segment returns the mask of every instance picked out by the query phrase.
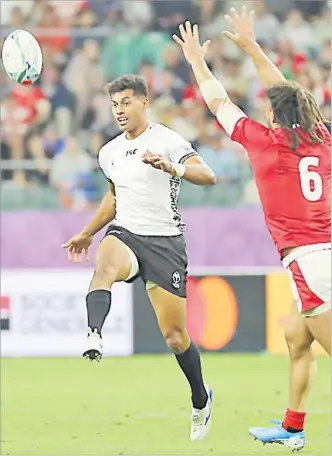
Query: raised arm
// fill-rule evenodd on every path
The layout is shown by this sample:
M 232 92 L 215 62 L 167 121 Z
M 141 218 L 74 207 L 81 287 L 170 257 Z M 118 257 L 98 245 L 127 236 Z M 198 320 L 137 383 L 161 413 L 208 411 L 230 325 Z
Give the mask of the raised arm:
M 206 53 L 210 42 L 209 40 L 200 45 L 198 25 L 192 26 L 188 20 L 185 25 L 181 24 L 179 28 L 181 38 L 176 35 L 173 35 L 173 40 L 181 47 L 187 61 L 192 68 L 194 75 L 203 97 L 207 105 L 213 114 L 216 114 L 221 104 L 225 102 L 228 96 L 225 90 L 219 81 L 217 80 L 209 69 L 204 59 Z
M 286 81 L 286 79 L 277 67 L 268 57 L 263 51 L 255 40 L 254 25 L 254 10 L 247 14 L 246 6 L 243 6 L 240 15 L 233 7 L 230 11 L 230 15 L 225 15 L 225 18 L 232 28 L 234 33 L 227 31 L 222 32 L 222 35 L 229 39 L 247 54 L 253 62 L 257 70 L 258 74 L 265 89 L 267 89 L 274 85 L 277 85 Z
M 207 66 L 204 57 L 207 51 L 210 42 L 206 41 L 203 45 L 200 44 L 198 26 L 196 25 L 192 26 L 188 20 L 185 25 L 180 25 L 179 29 L 181 37 L 174 35 L 173 38 L 181 48 L 187 61 L 191 66 L 202 95 L 207 105 L 230 137 L 232 134 L 235 126 L 240 118 L 247 117 L 245 113 L 230 100 L 228 95 L 221 82 L 217 80 Z

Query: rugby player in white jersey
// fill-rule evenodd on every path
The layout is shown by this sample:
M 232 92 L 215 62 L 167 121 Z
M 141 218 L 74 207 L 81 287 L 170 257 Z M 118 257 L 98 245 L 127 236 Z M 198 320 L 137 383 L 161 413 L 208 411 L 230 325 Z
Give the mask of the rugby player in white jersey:
M 108 90 L 112 105 L 113 114 L 122 133 L 102 147 L 99 153 L 99 164 L 109 183 L 109 190 L 91 221 L 75 236 L 62 246 L 68 249 L 68 259 L 79 263 L 84 252 L 86 256 L 94 235 L 110 223 L 96 253 L 95 270 L 86 299 L 88 326 L 87 346 L 83 356 L 91 360 L 100 360 L 102 356 L 102 327 L 111 307 L 111 288 L 114 282 L 131 282 L 140 276 L 144 282 L 161 331 L 168 346 L 174 354 L 190 385 L 192 401 L 191 440 L 202 440 L 208 433 L 211 422 L 212 391 L 203 381 L 199 351 L 186 331 L 186 293 L 187 259 L 184 231 L 185 226 L 178 211 L 177 202 L 182 178 L 196 185 L 212 185 L 216 183 L 215 175 L 188 142 L 177 133 L 162 125 L 149 122 L 147 112 L 149 104 L 146 81 L 139 76 L 130 75 L 118 78 L 109 85 Z

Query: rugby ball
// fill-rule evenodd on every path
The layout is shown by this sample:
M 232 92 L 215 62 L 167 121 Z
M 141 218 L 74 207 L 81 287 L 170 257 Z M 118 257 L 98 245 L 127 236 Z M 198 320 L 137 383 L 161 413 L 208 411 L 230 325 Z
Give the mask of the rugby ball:
M 43 60 L 42 53 L 39 43 L 32 34 L 25 30 L 15 30 L 8 35 L 3 43 L 2 56 L 3 64 L 6 72 L 11 79 L 19 84 L 28 85 L 32 84 L 37 81 L 41 73 Z

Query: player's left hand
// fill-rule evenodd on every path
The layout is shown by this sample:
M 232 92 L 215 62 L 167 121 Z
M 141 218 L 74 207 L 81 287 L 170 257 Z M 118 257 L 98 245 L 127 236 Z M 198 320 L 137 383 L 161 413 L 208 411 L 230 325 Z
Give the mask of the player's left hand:
M 227 31 L 222 32 L 222 35 L 234 42 L 241 49 L 245 50 L 256 43 L 255 37 L 254 24 L 254 11 L 250 11 L 249 15 L 247 12 L 246 6 L 243 6 L 241 12 L 238 13 L 234 7 L 230 11 L 230 15 L 225 15 L 225 18 L 234 31 L 234 33 Z
M 154 154 L 151 152 L 147 152 L 142 155 L 142 161 L 146 164 L 152 165 L 151 166 L 156 169 L 159 169 L 167 173 L 171 173 L 172 169 L 172 165 L 170 161 L 165 160 L 162 155 L 158 154 Z
M 210 40 L 205 41 L 201 46 L 199 38 L 199 32 L 198 25 L 196 24 L 192 26 L 189 20 L 183 25 L 182 23 L 179 27 L 181 37 L 180 39 L 177 35 L 173 35 L 174 41 L 181 47 L 185 57 L 189 64 L 192 64 L 195 60 L 203 58 L 206 54 L 209 46 L 211 42 Z

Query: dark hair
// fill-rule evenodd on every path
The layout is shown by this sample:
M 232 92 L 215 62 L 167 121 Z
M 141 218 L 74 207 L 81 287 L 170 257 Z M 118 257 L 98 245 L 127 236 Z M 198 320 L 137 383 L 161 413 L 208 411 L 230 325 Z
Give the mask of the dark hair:
M 109 95 L 111 96 L 115 94 L 129 89 L 133 90 L 134 94 L 143 96 L 148 98 L 148 89 L 147 84 L 144 78 L 138 75 L 125 75 L 115 79 L 115 80 L 108 84 L 107 89 Z
M 267 96 L 270 101 L 272 110 L 274 115 L 274 121 L 283 129 L 287 130 L 291 138 L 291 146 L 294 151 L 299 146 L 301 142 L 306 142 L 310 144 L 317 143 L 324 143 L 325 139 L 324 134 L 321 128 L 320 124 L 329 122 L 323 116 L 313 95 L 307 90 L 295 82 L 287 82 L 271 87 L 267 92 Z

